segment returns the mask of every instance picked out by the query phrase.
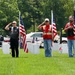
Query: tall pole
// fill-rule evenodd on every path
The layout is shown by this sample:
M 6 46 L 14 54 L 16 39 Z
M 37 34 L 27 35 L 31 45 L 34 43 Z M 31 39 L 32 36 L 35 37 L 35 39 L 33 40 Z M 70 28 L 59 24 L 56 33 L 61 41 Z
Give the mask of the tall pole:
M 21 43 L 20 38 L 20 18 L 21 14 L 19 10 L 19 55 L 20 53 L 20 41 Z
M 53 10 L 51 10 L 51 26 L 53 23 Z
M 74 26 L 75 24 L 75 4 L 74 6 Z
M 52 40 L 54 35 L 53 32 L 53 10 L 51 10 L 51 20 L 52 32 Z M 53 43 L 53 42 L 52 41 L 52 43 Z M 53 56 L 53 53 L 52 54 Z
M 73 0 L 74 10 L 73 8 L 74 12 L 74 26 L 75 24 L 75 0 Z
M 53 37 L 53 10 L 51 10 L 51 19 L 52 31 L 52 39 Z
M 62 29 L 61 27 L 60 34 L 60 45 L 62 42 Z
M 74 5 L 74 25 L 75 27 L 75 4 Z M 75 36 L 74 37 L 74 58 L 75 56 Z M 73 0 L 74 4 L 75 2 L 75 0 Z M 75 35 L 75 33 L 73 34 Z M 74 28 L 74 29 L 75 29 L 75 28 Z

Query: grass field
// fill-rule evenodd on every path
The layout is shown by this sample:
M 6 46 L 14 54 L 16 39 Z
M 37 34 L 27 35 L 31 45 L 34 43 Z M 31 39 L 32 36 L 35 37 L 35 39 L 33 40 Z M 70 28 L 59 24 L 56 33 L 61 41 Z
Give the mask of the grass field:
M 23 50 L 20 50 L 20 57 L 18 58 L 12 58 L 10 54 L 8 55 L 3 54 L 1 49 L 0 52 L 0 75 L 75 75 L 75 58 L 69 58 L 67 54 L 61 54 L 57 52 L 53 52 L 53 57 L 47 58 L 49 57 L 44 57 L 44 51 L 42 48 L 40 51 L 40 54 L 34 55 L 36 54 L 27 53 L 29 54 L 24 53 Z

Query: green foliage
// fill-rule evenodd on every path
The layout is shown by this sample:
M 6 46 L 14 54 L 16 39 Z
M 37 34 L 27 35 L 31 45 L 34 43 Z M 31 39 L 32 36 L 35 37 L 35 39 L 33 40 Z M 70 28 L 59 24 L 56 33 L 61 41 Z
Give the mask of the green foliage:
M 74 0 L 0 0 L 0 28 L 3 29 L 4 29 L 5 26 L 10 22 L 14 20 L 16 20 L 18 23 L 19 17 L 19 11 L 21 12 L 22 16 L 25 26 L 25 27 L 28 32 L 30 31 L 31 33 L 31 30 L 28 30 L 33 26 L 34 26 L 33 31 L 38 31 L 35 29 L 35 25 L 37 26 L 42 22 L 43 22 L 45 18 L 49 18 L 51 21 L 51 10 L 53 10 L 54 14 L 54 18 L 57 25 L 57 29 L 59 30 L 64 27 L 65 24 L 67 23 L 69 15 L 73 15 L 73 9 L 75 2 L 72 1 Z
M 8 23 L 13 21 L 14 20 L 18 21 L 18 12 L 19 12 L 17 4 L 17 0 L 11 0 L 13 1 L 7 0 L 1 0 L 0 3 L 0 28 L 4 30 L 4 28 Z
M 63 30 L 62 29 L 62 34 L 66 34 L 67 33 Z

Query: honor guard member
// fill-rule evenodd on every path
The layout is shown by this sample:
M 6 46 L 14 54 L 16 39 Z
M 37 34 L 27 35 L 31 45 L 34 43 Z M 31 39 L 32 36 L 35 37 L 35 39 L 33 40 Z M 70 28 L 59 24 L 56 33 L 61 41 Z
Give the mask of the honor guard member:
M 74 36 L 73 25 L 74 21 L 73 16 L 69 16 L 69 21 L 65 26 L 64 30 L 67 34 L 68 43 L 68 47 L 69 57 L 73 57 L 72 50 L 72 49 L 74 42 Z
M 51 27 L 50 22 L 48 18 L 46 18 L 45 21 L 38 26 L 38 29 L 42 30 L 43 32 L 44 45 L 45 53 L 45 57 L 51 57 L 52 56 L 52 52 L 51 47 L 53 38 L 52 29 L 52 25 Z
M 18 22 L 14 21 L 10 23 L 4 28 L 9 31 L 10 31 L 10 44 L 12 53 L 12 57 L 16 57 L 14 56 L 18 57 L 19 55 L 18 45 L 19 35 L 19 28 L 17 27 L 17 23 Z

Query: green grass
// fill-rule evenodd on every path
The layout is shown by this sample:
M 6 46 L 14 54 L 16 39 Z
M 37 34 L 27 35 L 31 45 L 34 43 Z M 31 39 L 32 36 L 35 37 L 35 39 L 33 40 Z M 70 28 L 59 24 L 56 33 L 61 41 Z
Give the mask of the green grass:
M 53 57 L 51 57 L 49 58 L 44 56 L 44 51 L 42 48 L 40 51 L 40 54 L 35 54 L 37 55 L 29 53 L 27 54 L 22 51 L 24 50 L 20 50 L 20 57 L 18 58 L 12 58 L 10 54 L 6 55 L 2 53 L 2 50 L 0 50 L 0 75 L 75 75 L 75 58 L 70 58 L 69 59 L 68 54 L 61 54 L 57 52 L 53 52 Z

